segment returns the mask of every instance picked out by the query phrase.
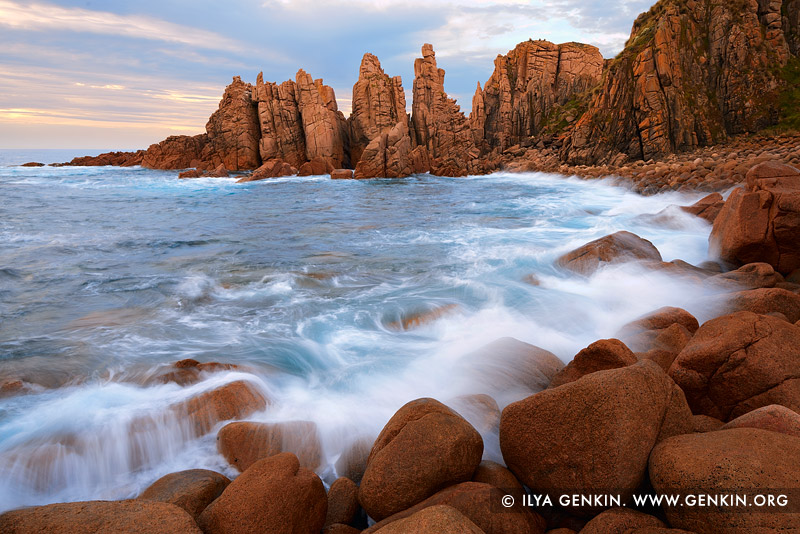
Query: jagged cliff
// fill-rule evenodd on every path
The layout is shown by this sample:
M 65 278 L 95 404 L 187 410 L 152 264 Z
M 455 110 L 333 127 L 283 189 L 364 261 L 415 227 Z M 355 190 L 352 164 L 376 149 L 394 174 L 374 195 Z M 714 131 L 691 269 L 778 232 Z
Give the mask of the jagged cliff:
M 424 171 L 448 177 L 484 173 L 525 155 L 525 147 L 540 146 L 572 165 L 620 164 L 629 160 L 649 160 L 722 142 L 732 135 L 758 131 L 779 121 L 789 106 L 799 122 L 798 104 L 786 96 L 789 76 L 800 77 L 800 0 L 662 0 L 635 20 L 629 42 L 616 58 L 605 61 L 596 47 L 575 43 L 555 44 L 545 41 L 526 41 L 495 60 L 495 70 L 483 87 L 478 84 L 468 119 L 444 90 L 444 70 L 438 67 L 432 45 L 426 44 L 416 62 L 411 116 L 407 115 L 402 79 L 385 74 L 377 57 L 365 53 L 353 92 L 353 108 L 348 119 L 339 111 L 333 89 L 300 69 L 295 79 L 278 84 L 264 81 L 260 73 L 254 86 L 235 77 L 201 136 L 172 136 L 140 153 L 76 160 L 76 165 L 117 161 L 165 169 L 183 168 L 245 170 L 260 168 L 259 178 L 287 173 L 316 174 L 339 168 L 355 169 L 355 178 L 398 177 Z
M 782 87 L 781 69 L 797 51 L 797 0 L 662 0 L 635 21 L 630 39 L 622 53 L 610 62 L 597 95 L 569 135 L 561 156 L 571 163 L 594 164 L 627 158 L 649 160 L 673 153 L 724 141 L 729 135 L 757 131 L 776 122 L 779 117 L 777 97 Z

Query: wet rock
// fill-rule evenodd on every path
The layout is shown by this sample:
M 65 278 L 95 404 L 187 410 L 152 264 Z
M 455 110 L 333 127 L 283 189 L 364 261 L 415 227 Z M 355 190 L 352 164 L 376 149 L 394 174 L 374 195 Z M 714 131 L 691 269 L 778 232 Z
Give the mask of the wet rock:
M 135 500 L 125 501 L 97 501 L 62 503 L 11 511 L 0 515 L 0 532 L 7 534 L 47 533 L 52 534 L 92 534 L 102 532 L 109 532 L 134 534 L 160 534 L 164 532 L 179 534 L 202 534 L 191 516 L 186 511 L 170 503 Z
M 349 479 L 344 477 L 340 477 L 332 483 L 328 493 L 328 501 L 327 514 L 325 524 L 327 526 L 337 523 L 348 524 L 353 521 L 359 509 L 358 494 L 358 488 L 354 482 Z
M 727 421 L 760 407 L 778 403 L 797 411 L 800 407 L 800 382 L 796 372 L 800 363 L 800 348 L 797 344 L 800 334 L 798 327 L 777 318 L 746 312 L 738 312 L 705 322 L 673 363 L 669 374 L 683 390 L 694 413 L 708 415 Z
M 775 272 L 774 268 L 767 263 L 751 263 L 729 272 L 719 274 L 712 277 L 709 281 L 716 285 L 733 289 L 752 289 L 771 288 L 784 281 L 783 276 Z
M 597 372 L 565 385 L 543 391 L 506 407 L 501 415 L 500 440 L 503 457 L 509 468 L 521 482 L 536 492 L 552 494 L 554 502 L 560 493 L 597 492 L 614 488 L 624 499 L 628 499 L 644 480 L 648 457 L 655 444 L 670 436 L 693 431 L 691 415 L 682 392 L 655 363 L 644 361 L 631 366 Z M 568 509 L 578 514 L 596 513 L 601 510 L 581 506 Z
M 243 183 L 279 177 L 290 176 L 297 174 L 297 170 L 289 164 L 281 160 L 269 160 L 263 164 L 251 174 L 238 180 L 237 183 Z
M 466 376 L 482 384 L 500 406 L 547 388 L 555 376 L 564 366 L 560 359 L 550 352 L 535 346 L 509 337 L 497 340 L 467 355 L 462 359 L 461 366 L 466 372 Z
M 299 167 L 298 176 L 310 176 L 329 175 L 334 169 L 332 165 L 326 160 L 323 158 L 317 157 L 309 161 L 304 163 Z
M 165 383 L 175 383 L 182 386 L 193 384 L 199 382 L 204 373 L 210 373 L 242 369 L 239 365 L 216 362 L 208 362 L 202 363 L 193 359 L 184 359 L 158 369 L 155 374 L 146 379 L 142 384 Z
M 382 177 L 387 178 L 398 178 L 428 171 L 430 167 L 427 152 L 423 147 L 413 148 L 412 142 L 406 122 L 398 122 L 395 126 L 380 133 L 366 146 L 356 167 L 353 177 L 358 179 Z
M 398 331 L 405 330 L 411 330 L 435 321 L 449 314 L 453 313 L 459 309 L 458 304 L 447 304 L 438 306 L 426 310 L 403 313 L 399 320 L 390 322 L 386 325 L 389 329 Z
M 633 352 L 623 343 L 616 339 L 608 339 L 595 342 L 579 352 L 567 366 L 556 374 L 549 387 L 556 387 L 577 380 L 586 375 L 599 371 L 618 368 L 636 364 L 638 360 Z
M 351 526 L 339 523 L 329 525 L 322 529 L 322 534 L 357 534 L 361 532 L 361 530 Z
M 170 409 L 178 418 L 189 422 L 194 435 L 199 436 L 206 434 L 218 423 L 224 421 L 243 418 L 255 412 L 265 409 L 268 403 L 267 398 L 246 381 L 235 381 L 210 391 L 200 394 L 185 401 L 171 406 Z
M 141 165 L 145 154 L 145 150 L 141 150 L 133 152 L 110 152 L 101 154 L 97 156 L 91 156 L 77 157 L 67 163 L 57 164 L 52 165 L 57 167 L 64 166 L 113 166 L 128 167 Z M 43 164 L 26 164 L 22 167 L 31 166 L 43 166 Z
M 433 506 L 446 505 L 456 509 L 487 534 L 542 534 L 545 530 L 545 523 L 542 517 L 517 503 L 508 509 L 497 506 L 504 494 L 501 490 L 488 484 L 473 482 L 465 482 L 447 488 L 435 494 L 418 504 L 378 522 L 362 532 L 365 534 L 374 534 L 386 526 L 415 514 L 420 511 Z
M 349 169 L 334 169 L 330 174 L 331 179 L 353 179 L 353 171 Z
M 335 467 L 337 474 L 341 477 L 346 477 L 358 484 L 361 480 L 366 469 L 367 459 L 369 455 L 373 444 L 375 440 L 370 438 L 362 437 L 353 441 L 342 453 L 335 463 Z
M 706 433 L 677 436 L 662 442 L 653 450 L 649 463 L 650 481 L 659 494 L 675 493 L 708 494 L 733 493 L 740 495 L 746 494 L 750 500 L 757 494 L 765 495 L 786 493 L 786 488 L 800 488 L 800 438 L 758 429 L 740 428 Z M 718 506 L 676 507 L 664 506 L 666 516 L 671 526 L 702 534 L 718 534 L 752 532 L 775 532 L 800 528 L 800 513 L 755 513 L 723 504 Z
M 736 418 L 723 426 L 722 429 L 741 428 L 756 428 L 785 434 L 800 438 L 800 414 L 781 405 L 768 405 L 754 410 Z
M 382 534 L 403 534 L 412 532 L 418 534 L 481 534 L 485 533 L 464 515 L 453 507 L 445 505 L 437 505 L 425 508 L 408 517 L 390 523 L 375 532 Z
M 37 162 L 28 162 L 23 164 L 22 163 L 21 167 L 41 167 L 45 166 L 45 164 Z
M 218 450 L 227 461 L 242 473 L 259 460 L 284 452 L 290 452 L 297 456 L 302 467 L 315 471 L 321 464 L 321 445 L 316 423 L 304 421 L 290 421 L 273 423 L 237 422 L 224 426 L 217 435 Z
M 203 173 L 201 177 L 208 178 L 226 178 L 230 176 L 227 170 L 224 165 L 220 164 L 212 170 Z
M 682 210 L 705 220 L 712 224 L 721 211 L 725 203 L 721 194 L 717 193 L 712 193 L 691 206 L 686 206 L 681 208 Z
M 185 171 L 179 173 L 178 176 L 179 179 L 189 179 L 198 178 L 202 177 L 203 173 L 197 169 L 193 169 Z
M 800 319 L 800 295 L 778 288 L 764 288 L 734 293 L 728 297 L 726 309 L 730 314 L 739 311 L 748 311 L 759 314 L 767 314 L 780 313 L 790 322 L 795 322 Z
M 739 188 L 733 191 L 716 221 L 710 237 L 710 249 L 726 261 L 739 264 L 765 262 L 771 264 L 780 274 L 788 274 L 800 267 L 800 201 L 800 171 L 790 166 L 772 163 L 764 163 L 754 167 L 748 172 L 746 189 Z
M 497 403 L 491 396 L 485 394 L 462 395 L 448 401 L 446 404 L 457 412 L 482 434 L 492 432 L 497 432 L 499 425 L 501 412 Z
M 579 248 L 560 257 L 556 262 L 559 266 L 582 275 L 589 276 L 606 264 L 638 260 L 649 260 L 662 261 L 661 255 L 651 242 L 629 232 L 623 231 L 612 234 L 591 242 Z
M 327 499 L 324 487 L 318 476 L 311 471 L 300 467 L 297 457 L 290 453 L 282 453 L 256 462 L 229 485 L 219 498 L 212 502 L 200 516 L 198 523 L 205 534 L 215 534 L 219 533 L 234 534 L 256 532 L 268 532 L 272 533 L 319 532 L 322 528 L 327 514 Z
M 462 417 L 434 399 L 418 399 L 405 405 L 391 418 L 373 445 L 359 489 L 359 501 L 369 516 L 379 521 L 424 500 L 445 487 L 469 480 L 481 460 L 483 444 L 480 434 Z
M 202 469 L 193 469 L 169 474 L 159 479 L 146 489 L 137 499 L 143 500 L 164 502 L 176 505 L 186 511 L 195 519 L 213 501 L 219 496 L 230 483 L 228 478 L 216 472 Z
M 674 360 L 699 328 L 698 320 L 684 309 L 670 307 L 664 307 L 642 318 L 627 324 L 621 328 L 617 335 L 636 352 L 639 359 L 649 359 L 659 364 L 667 372 Z

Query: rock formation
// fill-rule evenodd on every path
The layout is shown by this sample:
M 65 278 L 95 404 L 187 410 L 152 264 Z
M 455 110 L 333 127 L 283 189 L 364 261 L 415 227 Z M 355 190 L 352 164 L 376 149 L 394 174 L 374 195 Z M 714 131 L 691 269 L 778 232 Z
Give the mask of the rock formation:
M 221 163 L 227 170 L 249 170 L 258 168 L 261 164 L 259 153 L 259 131 L 257 111 L 252 103 L 253 85 L 244 83 L 238 75 L 226 89 L 217 111 L 212 114 L 206 126 L 211 153 L 204 158 L 216 167 Z
M 584 93 L 598 84 L 602 74 L 604 60 L 598 49 L 592 46 L 575 43 L 556 45 L 547 41 L 529 41 L 520 44 L 505 56 L 498 55 L 495 61 L 495 70 L 481 91 L 479 85 L 473 100 L 473 112 L 470 117 L 476 143 L 484 143 L 484 148 L 490 150 L 496 148 L 503 150 L 539 133 L 555 106 L 564 106 L 573 98 Z M 573 112 L 565 120 L 570 123 L 576 118 Z
M 744 0 L 739 2 L 662 0 L 635 21 L 631 37 L 622 53 L 610 62 L 599 93 L 572 132 L 561 156 L 572 162 L 586 164 L 612 161 L 622 155 L 627 158 L 648 160 L 676 152 L 721 142 L 730 134 L 753 132 L 774 123 L 778 117 L 776 97 L 782 82 L 776 69 L 785 65 L 789 57 L 789 50 L 781 22 L 782 4 L 792 2 Z
M 480 153 L 474 143 L 469 122 L 460 110 L 455 100 L 448 98 L 444 88 L 445 71 L 437 67 L 433 45 L 425 44 L 422 48 L 422 57 L 415 60 L 415 77 L 413 89 L 412 122 L 413 133 L 416 144 L 427 149 L 432 173 L 441 176 L 464 176 L 470 173 L 480 172 L 477 159 Z
M 296 83 L 290 80 L 279 84 L 263 81 L 263 73 L 259 73 L 256 84 L 256 90 L 253 96 L 257 108 L 261 139 L 259 143 L 259 151 L 262 160 L 279 159 L 299 168 L 306 160 L 305 136 L 303 130 L 301 117 L 296 98 Z
M 338 109 L 333 89 L 323 84 L 321 79 L 314 79 L 302 69 L 296 74 L 296 95 L 302 119 L 303 129 L 306 140 L 306 159 L 311 160 L 318 157 L 328 161 L 334 168 L 349 167 L 350 162 L 347 124 L 343 114 Z

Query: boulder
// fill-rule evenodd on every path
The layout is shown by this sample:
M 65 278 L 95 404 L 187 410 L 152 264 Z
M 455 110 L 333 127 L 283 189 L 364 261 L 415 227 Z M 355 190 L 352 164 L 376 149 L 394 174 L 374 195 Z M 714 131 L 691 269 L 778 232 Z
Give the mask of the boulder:
M 158 367 L 138 382 L 144 385 L 151 385 L 155 383 L 174 383 L 183 386 L 193 384 L 199 382 L 205 373 L 210 373 L 234 370 L 238 370 L 242 368 L 235 364 L 215 362 L 202 362 L 192 359 L 185 359 L 173 363 Z
M 763 263 L 751 263 L 729 272 L 719 274 L 711 277 L 709 281 L 714 284 L 724 287 L 728 287 L 735 290 L 750 289 L 772 288 L 784 281 L 783 276 L 776 272 L 770 264 L 761 262 Z
M 787 275 L 800 267 L 800 171 L 791 166 L 770 162 L 757 165 L 748 172 L 746 188 L 735 189 L 728 199 L 722 211 L 715 222 L 710 238 L 710 249 L 725 261 L 738 264 L 765 262 L 773 266 L 777 272 Z
M 506 494 L 511 495 L 517 500 L 521 499 L 525 492 L 524 488 L 511 471 L 498 463 L 488 460 L 483 460 L 473 474 L 472 481 L 491 485 L 501 490 Z
M 427 172 L 430 167 L 427 152 L 423 147 L 413 147 L 408 127 L 407 121 L 401 121 L 377 135 L 363 150 L 353 175 L 355 179 L 376 178 L 397 178 L 406 177 L 414 174 Z
M 662 257 L 654 245 L 649 241 L 629 232 L 621 231 L 591 242 L 558 258 L 556 262 L 561 267 L 585 276 L 591 275 L 606 264 L 640 260 L 647 260 L 662 261 Z
M 254 386 L 245 381 L 235 381 L 210 391 L 200 394 L 180 403 L 170 406 L 171 411 L 180 419 L 186 420 L 190 423 L 192 432 L 196 436 L 204 435 L 220 422 L 235 419 L 239 419 L 266 408 L 268 401 L 264 395 L 256 390 Z
M 135 500 L 123 501 L 97 501 L 62 503 L 34 507 L 11 511 L 0 515 L 0 532 L 7 534 L 25 534 L 36 533 L 59 534 L 93 534 L 103 532 L 111 532 L 125 534 L 160 534 L 167 532 L 178 534 L 202 534 L 191 515 L 176 505 L 162 502 Z
M 331 485 L 327 495 L 328 502 L 325 526 L 329 526 L 336 523 L 347 524 L 351 523 L 354 519 L 359 509 L 358 496 L 358 488 L 354 482 L 349 479 L 344 477 L 340 477 L 334 481 Z
M 662 528 L 667 527 L 662 521 L 655 517 L 629 508 L 612 508 L 601 513 L 588 522 L 581 531 L 581 534 L 628 534 L 631 530 L 650 527 L 657 527 Z
M 321 445 L 316 423 L 304 421 L 289 421 L 274 423 L 236 422 L 224 426 L 217 435 L 218 450 L 227 461 L 242 473 L 257 461 L 284 452 L 290 452 L 297 456 L 302 467 L 315 471 L 321 464 Z
M 282 177 L 297 174 L 297 170 L 288 163 L 281 160 L 274 159 L 265 162 L 251 174 L 238 180 L 237 183 L 243 183 L 262 180 L 272 178 Z
M 375 440 L 373 438 L 361 437 L 356 439 L 346 447 L 334 464 L 336 472 L 340 477 L 346 477 L 358 484 L 361 480 L 366 469 L 367 459 L 368 458 L 373 444 Z
M 322 534 L 359 534 L 361 530 L 351 526 L 339 523 L 326 526 L 322 531 Z
M 423 509 L 410 516 L 388 524 L 377 531 L 381 534 L 404 534 L 408 533 L 423 534 L 484 534 L 484 531 L 479 528 L 463 514 L 451 506 L 443 505 L 435 505 Z
M 445 403 L 463 417 L 475 428 L 482 434 L 498 431 L 501 412 L 497 403 L 491 396 L 484 394 L 462 395 Z
M 626 343 L 632 350 L 636 352 L 639 359 L 648 359 L 656 362 L 667 372 L 674 360 L 700 326 L 697 319 L 688 312 L 680 308 L 664 307 L 622 327 L 616 335 Z
M 738 428 L 714 432 L 676 436 L 661 442 L 652 452 L 649 463 L 650 481 L 658 494 L 683 494 L 734 495 L 746 497 L 752 502 L 755 495 L 775 496 L 786 493 L 787 489 L 800 487 L 800 438 L 766 430 L 747 428 Z M 732 503 L 715 506 L 663 506 L 671 526 L 700 534 L 715 534 L 792 531 L 800 529 L 800 513 L 796 513 L 797 507 L 790 502 L 792 513 L 766 508 L 761 513 Z
M 550 494 L 555 503 L 563 491 L 570 494 L 602 492 L 613 488 L 625 502 L 643 482 L 650 452 L 657 442 L 670 436 L 693 431 L 691 415 L 682 392 L 658 365 L 648 360 L 630 366 L 592 373 L 576 381 L 538 393 L 506 407 L 501 416 L 500 443 L 505 463 L 521 482 L 536 492 Z M 592 514 L 602 510 L 595 507 L 578 506 L 567 509 L 573 513 Z
M 203 174 L 200 170 L 196 169 L 192 169 L 178 173 L 178 179 L 188 179 L 199 178 L 203 176 Z
M 460 364 L 468 380 L 480 384 L 501 406 L 547 388 L 555 376 L 564 366 L 560 359 L 550 352 L 535 346 L 509 337 L 496 340 L 463 357 Z
M 464 419 L 451 409 L 433 399 L 418 399 L 403 406 L 388 422 L 373 445 L 359 489 L 359 501 L 369 516 L 379 521 L 422 501 L 442 489 L 457 483 L 470 480 L 482 457 L 483 443 L 480 434 Z
M 224 165 L 220 164 L 212 170 L 203 173 L 201 176 L 205 178 L 225 178 L 229 177 L 229 173 Z
M 320 157 L 316 157 L 310 161 L 304 163 L 299 167 L 298 176 L 310 176 L 329 175 L 334 169 L 332 165 L 325 159 Z
M 595 342 L 579 352 L 568 365 L 556 374 L 548 387 L 556 387 L 576 380 L 586 375 L 599 371 L 624 367 L 639 362 L 635 354 L 623 343 L 616 339 L 608 339 Z
M 413 515 L 420 511 L 433 506 L 446 505 L 456 509 L 471 521 L 486 534 L 543 534 L 545 530 L 545 520 L 516 501 L 512 507 L 506 508 L 502 507 L 503 491 L 490 485 L 476 482 L 465 482 L 444 489 L 416 505 L 393 515 L 376 523 L 361 533 L 364 534 L 373 534 L 388 525 Z
M 290 453 L 282 453 L 256 462 L 230 484 L 218 499 L 211 503 L 199 517 L 198 523 L 205 534 L 235 534 L 257 532 L 284 533 L 319 532 L 324 524 L 327 511 L 327 499 L 323 483 L 315 473 L 300 466 L 297 457 Z
M 433 322 L 445 316 L 456 312 L 460 307 L 456 304 L 446 304 L 435 306 L 431 308 L 406 312 L 402 313 L 398 320 L 390 321 L 386 325 L 389 329 L 398 331 L 405 330 L 411 330 Z
M 334 169 L 330 174 L 331 179 L 353 179 L 353 171 L 349 169 Z
M 193 469 L 169 474 L 159 479 L 146 489 L 137 499 L 143 500 L 164 502 L 173 504 L 183 509 L 196 519 L 203 510 L 220 495 L 231 482 L 228 478 L 216 472 L 202 469 Z
M 713 225 L 714 221 L 721 211 L 725 203 L 721 194 L 717 193 L 712 193 L 690 206 L 681 207 L 681 209 L 686 212 L 701 218 L 707 221 Z
M 781 288 L 764 288 L 738 292 L 727 297 L 726 312 L 731 313 L 739 311 L 747 311 L 765 315 L 779 313 L 783 315 L 788 321 L 793 323 L 800 320 L 800 295 Z
M 780 403 L 796 411 L 800 409 L 800 378 L 796 377 L 800 361 L 800 347 L 797 342 L 800 337 L 798 327 L 780 319 L 747 312 L 738 312 L 705 322 L 678 356 L 668 373 L 683 390 L 694 413 L 707 415 L 727 421 L 760 407 Z
M 771 405 L 759 408 L 740 416 L 721 427 L 724 430 L 735 428 L 756 428 L 785 434 L 800 438 L 800 414 L 781 405 Z
M 723 421 L 706 415 L 693 415 L 694 432 L 709 432 L 719 430 L 726 424 Z

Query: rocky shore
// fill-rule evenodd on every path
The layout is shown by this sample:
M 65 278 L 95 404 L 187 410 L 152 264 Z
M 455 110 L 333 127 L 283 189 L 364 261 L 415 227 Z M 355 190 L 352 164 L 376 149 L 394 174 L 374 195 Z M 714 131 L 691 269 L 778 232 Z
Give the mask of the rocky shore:
M 800 73 L 800 8 L 795 0 L 710 2 L 692 0 L 662 0 L 635 20 L 629 41 L 617 57 L 606 61 L 595 47 L 578 43 L 524 42 L 496 58 L 494 72 L 482 87 L 479 82 L 467 116 L 444 89 L 445 71 L 438 66 L 433 47 L 426 43 L 415 62 L 410 115 L 401 78 L 385 73 L 376 55 L 364 54 L 353 93 L 351 113 L 347 119 L 339 109 L 333 89 L 301 69 L 294 79 L 279 84 L 267 81 L 259 74 L 254 85 L 235 76 L 200 136 L 172 136 L 142 151 L 77 158 L 61 165 L 140 165 L 153 169 L 184 170 L 182 178 L 219 176 L 250 171 L 244 182 L 282 176 L 330 174 L 336 178 L 392 178 L 427 172 L 440 176 L 466 176 L 502 170 L 550 171 L 581 176 L 619 176 L 632 181 L 637 191 L 648 194 L 666 190 L 693 189 L 716 191 L 741 183 L 748 168 L 767 159 L 798 165 L 800 145 L 798 111 L 793 82 Z
M 17 510 L 0 515 L 0 531 L 11 533 L 49 532 L 296 533 L 602 533 L 697 533 L 792 532 L 800 529 L 800 187 L 800 170 L 768 161 L 752 167 L 727 200 L 712 196 L 684 209 L 713 223 L 709 246 L 720 262 L 693 266 L 677 260 L 666 264 L 652 243 L 626 231 L 597 239 L 559 258 L 558 266 L 585 277 L 611 264 L 630 262 L 702 280 L 722 302 L 721 315 L 702 324 L 685 309 L 661 308 L 623 327 L 613 339 L 598 340 L 579 352 L 566 366 L 548 351 L 506 337 L 475 352 L 486 363 L 502 360 L 519 371 L 512 380 L 523 387 L 501 411 L 496 400 L 480 392 L 457 399 L 416 399 L 399 409 L 375 439 L 356 441 L 335 463 L 335 477 L 327 488 L 315 471 L 321 467 L 321 446 L 314 422 L 263 423 L 247 421 L 249 415 L 269 408 L 271 401 L 245 381 L 234 382 L 170 407 L 169 416 L 184 421 L 193 436 L 216 431 L 218 452 L 241 474 L 234 479 L 200 468 L 166 475 L 132 500 L 65 503 Z M 158 372 L 126 378 L 144 383 L 192 384 L 206 374 L 237 368 L 230 365 L 184 360 Z M 504 465 L 484 459 L 484 433 L 498 433 Z M 633 498 L 678 495 L 682 504 L 638 504 Z M 403 330 L 440 318 L 446 311 L 403 319 Z M 722 495 L 736 495 L 711 506 L 683 505 L 699 495 L 720 499 Z M 4 395 L 25 394 L 25 388 L 5 384 Z M 145 419 L 132 427 L 142 432 L 155 422 Z M 47 463 L 47 450 L 28 460 Z

